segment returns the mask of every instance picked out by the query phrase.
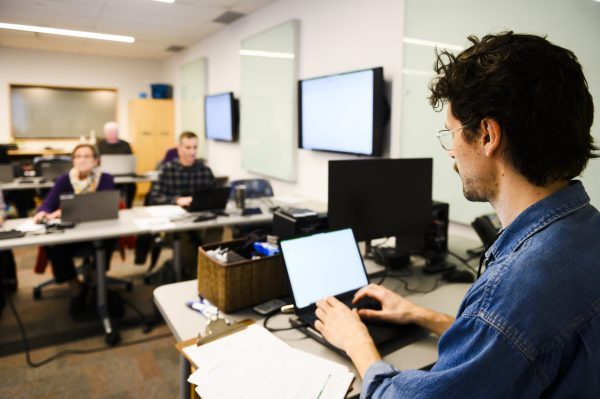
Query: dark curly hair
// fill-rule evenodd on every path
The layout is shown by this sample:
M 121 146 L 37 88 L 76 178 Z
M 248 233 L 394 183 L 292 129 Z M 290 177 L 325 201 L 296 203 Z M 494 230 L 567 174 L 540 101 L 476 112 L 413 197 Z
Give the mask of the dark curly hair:
M 500 125 L 506 141 L 503 155 L 530 183 L 540 186 L 562 179 L 571 179 L 581 174 L 590 158 L 596 158 L 594 142 L 590 132 L 594 112 L 593 101 L 581 67 L 573 52 L 550 43 L 545 37 L 508 32 L 492 35 L 486 35 L 480 41 L 475 35 L 467 38 L 473 45 L 456 56 L 447 51 L 436 52 L 436 60 L 434 67 L 437 76 L 429 86 L 431 93 L 429 100 L 435 110 L 440 111 L 446 102 L 450 102 L 452 115 L 467 127 L 462 131 L 466 140 L 471 142 L 480 135 L 479 127 L 482 119 L 489 117 L 495 119 Z

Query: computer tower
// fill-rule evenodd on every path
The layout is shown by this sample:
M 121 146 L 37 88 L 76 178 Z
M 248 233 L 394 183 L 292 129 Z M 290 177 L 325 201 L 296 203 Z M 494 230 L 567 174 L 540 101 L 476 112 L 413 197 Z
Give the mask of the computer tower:
M 432 218 L 431 223 L 425 235 L 425 252 L 431 254 L 442 254 L 448 252 L 448 237 L 449 215 L 449 204 L 437 201 L 433 201 L 432 206 Z
M 308 216 L 294 216 L 293 212 L 282 210 L 273 213 L 273 234 L 279 237 L 279 239 L 284 239 L 292 237 L 326 230 L 328 226 L 327 217 L 327 213 L 314 213 L 314 215 Z

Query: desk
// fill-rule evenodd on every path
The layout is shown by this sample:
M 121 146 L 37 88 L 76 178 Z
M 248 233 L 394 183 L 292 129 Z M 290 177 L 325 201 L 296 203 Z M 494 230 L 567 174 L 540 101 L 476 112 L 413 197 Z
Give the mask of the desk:
M 205 318 L 185 305 L 185 301 L 197 299 L 197 280 L 191 280 L 158 287 L 154 292 L 154 300 L 159 310 L 165 319 L 171 331 L 179 342 L 197 337 L 198 333 L 204 333 L 206 322 Z M 405 292 L 396 278 L 388 277 L 384 285 L 401 293 L 417 304 L 450 314 L 455 315 L 470 284 L 446 284 L 427 294 L 412 294 Z M 418 341 L 403 347 L 383 358 L 401 370 L 423 368 L 437 361 L 437 346 L 438 338 L 433 335 L 427 335 Z M 295 330 L 277 332 L 276 335 L 293 347 L 318 355 L 348 366 L 356 374 L 356 370 L 348 359 Z M 189 372 L 189 362 L 181 355 L 181 398 L 189 398 L 190 391 L 187 379 Z M 432 277 L 422 275 L 418 269 L 413 276 L 405 279 L 420 289 L 426 289 L 433 284 Z M 248 318 L 259 321 L 263 320 L 250 309 L 226 316 L 232 320 L 240 320 Z M 288 327 L 287 315 L 272 317 L 272 327 Z M 349 397 L 357 396 L 360 392 L 362 384 L 359 378 L 355 378 Z M 369 274 L 382 269 L 371 261 L 364 261 Z M 463 250 L 474 243 L 458 239 Z M 440 277 L 435 275 L 433 279 Z
M 0 189 L 4 191 L 34 189 L 34 190 L 41 189 L 48 189 L 53 187 L 54 182 L 50 181 L 35 181 L 35 177 L 32 177 L 27 180 L 34 180 L 33 182 L 24 183 L 18 178 L 12 182 L 0 184 Z M 155 172 L 149 172 L 136 176 L 115 176 L 114 179 L 115 184 L 141 183 L 146 182 L 155 182 L 158 178 L 158 174 Z
M 120 335 L 112 327 L 106 304 L 106 280 L 105 273 L 107 262 L 106 255 L 101 244 L 102 240 L 124 236 L 165 232 L 176 232 L 222 226 L 269 221 L 273 218 L 270 213 L 248 216 L 235 215 L 228 217 L 220 217 L 215 220 L 196 223 L 190 220 L 177 222 L 172 226 L 164 229 L 159 226 L 151 228 L 141 228 L 133 221 L 137 218 L 147 217 L 143 207 L 135 207 L 133 208 L 119 211 L 119 219 L 80 223 L 72 229 L 67 229 L 61 232 L 49 234 L 29 235 L 19 238 L 0 240 L 0 250 L 12 249 L 17 247 L 54 245 L 61 244 L 90 241 L 94 243 L 97 267 L 97 308 L 106 336 L 106 342 L 111 345 L 118 341 Z M 181 260 L 178 242 L 177 239 L 174 248 L 174 262 L 178 280 L 181 280 Z M 8 230 L 16 228 L 29 219 L 8 219 L 3 227 Z
M 177 233 L 188 231 L 206 229 L 216 227 L 223 227 L 236 225 L 253 224 L 258 224 L 272 221 L 273 215 L 268 210 L 267 206 L 259 199 L 249 200 L 249 206 L 260 206 L 263 212 L 260 214 L 244 216 L 241 215 L 241 210 L 235 208 L 233 201 L 229 202 L 226 209 L 228 216 L 219 216 L 215 219 L 201 222 L 193 222 L 193 213 L 188 217 L 175 221 L 171 224 L 166 226 L 156 226 L 150 228 L 150 232 L 155 234 L 162 233 L 169 233 L 173 234 L 173 263 L 176 281 L 182 281 L 182 273 L 181 244 Z M 127 211 L 131 212 L 133 218 L 148 218 L 150 216 L 143 207 L 134 207 Z
M 3 250 L 27 246 L 40 246 L 92 241 L 95 247 L 97 282 L 97 308 L 106 336 L 106 342 L 110 345 L 117 344 L 120 335 L 112 327 L 106 301 L 106 282 L 105 273 L 107 262 L 105 251 L 102 247 L 102 239 L 145 233 L 146 231 L 137 227 L 131 216 L 126 213 L 120 212 L 119 219 L 80 223 L 75 227 L 59 233 L 35 235 L 30 235 L 20 238 L 0 240 L 0 250 Z M 7 229 L 14 229 L 28 219 L 9 219 L 3 226 Z

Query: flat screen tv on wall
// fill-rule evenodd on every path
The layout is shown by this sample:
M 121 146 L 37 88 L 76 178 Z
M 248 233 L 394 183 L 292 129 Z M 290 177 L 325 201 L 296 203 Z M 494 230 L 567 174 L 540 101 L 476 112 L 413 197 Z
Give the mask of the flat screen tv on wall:
M 374 68 L 307 79 L 299 81 L 299 147 L 304 149 L 372 156 L 382 156 L 382 140 L 385 123 L 386 105 L 384 94 L 383 67 Z
M 219 141 L 233 142 L 237 140 L 238 134 L 238 121 L 237 102 L 231 92 L 205 96 L 205 130 L 206 138 Z

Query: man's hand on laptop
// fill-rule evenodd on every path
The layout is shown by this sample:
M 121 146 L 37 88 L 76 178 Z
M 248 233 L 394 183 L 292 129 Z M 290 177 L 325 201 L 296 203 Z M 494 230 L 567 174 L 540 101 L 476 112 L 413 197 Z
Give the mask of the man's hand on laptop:
M 315 323 L 315 327 L 329 343 L 345 351 L 353 362 L 362 378 L 370 365 L 382 359 L 381 358 L 369 333 L 363 322 L 361 321 L 357 311 L 349 309 L 347 306 L 334 297 L 328 297 L 316 303 L 317 308 L 315 313 L 318 319 Z
M 176 204 L 181 207 L 189 207 L 192 201 L 192 197 L 191 196 L 187 196 L 185 197 L 177 197 L 176 200 Z
M 353 301 L 355 303 L 366 297 L 374 299 L 381 303 L 381 310 L 361 309 L 357 312 L 362 318 L 383 321 L 399 324 L 405 324 L 414 323 L 421 326 L 438 335 L 443 334 L 451 325 L 455 319 L 454 317 L 423 307 L 416 305 L 394 292 L 382 286 L 374 284 L 370 284 L 356 292 Z
M 357 291 L 353 299 L 353 304 L 366 298 L 371 298 L 377 301 L 381 304 L 381 310 L 367 309 L 361 309 L 357 312 L 361 317 L 369 319 L 389 322 L 399 324 L 408 324 L 413 322 L 413 316 L 418 307 L 411 302 L 405 299 L 398 294 L 380 285 L 370 284 Z

